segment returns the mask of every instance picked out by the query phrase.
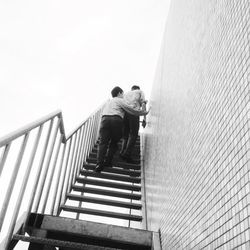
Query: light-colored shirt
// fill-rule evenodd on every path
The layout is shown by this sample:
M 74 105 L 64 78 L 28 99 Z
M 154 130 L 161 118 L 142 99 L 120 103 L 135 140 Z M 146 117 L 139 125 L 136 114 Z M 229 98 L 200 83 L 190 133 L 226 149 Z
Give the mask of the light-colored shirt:
M 143 92 L 144 91 L 142 91 L 138 89 L 134 90 L 132 90 L 127 92 L 124 94 L 124 98 L 128 104 L 133 106 L 135 109 L 140 110 L 142 106 L 142 105 L 145 101 L 145 96 Z
M 122 118 L 124 117 L 125 111 L 133 115 L 138 116 L 142 116 L 147 114 L 147 112 L 146 111 L 138 110 L 134 108 L 125 101 L 125 99 L 119 97 L 115 97 L 113 98 L 107 102 L 104 108 L 102 115 L 109 115 L 107 116 L 117 115 L 121 117 Z

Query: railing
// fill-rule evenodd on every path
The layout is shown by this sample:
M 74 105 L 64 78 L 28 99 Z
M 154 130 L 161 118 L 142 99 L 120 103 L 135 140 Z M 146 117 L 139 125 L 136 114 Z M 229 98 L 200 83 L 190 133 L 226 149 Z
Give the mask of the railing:
M 11 239 L 20 210 L 21 206 L 24 206 L 27 216 L 30 212 L 41 213 L 45 213 L 51 215 L 59 215 L 60 211 L 60 205 L 64 203 L 66 199 L 66 195 L 80 170 L 83 163 L 86 159 L 98 136 L 99 122 L 104 104 L 98 110 L 91 115 L 67 136 L 65 135 L 64 124 L 61 111 L 57 111 L 50 114 L 37 121 L 26 126 L 4 137 L 0 138 L 0 183 L 6 191 L 1 193 L 0 232 L 3 232 L 3 224 L 8 226 L 5 237 L 5 241 L 3 245 L 7 246 Z M 8 181 L 5 180 L 5 175 L 10 169 L 12 172 L 8 173 L 10 177 Z M 10 201 L 15 203 L 10 207 Z M 20 174 L 22 178 L 17 178 Z M 14 190 L 17 185 L 16 192 Z

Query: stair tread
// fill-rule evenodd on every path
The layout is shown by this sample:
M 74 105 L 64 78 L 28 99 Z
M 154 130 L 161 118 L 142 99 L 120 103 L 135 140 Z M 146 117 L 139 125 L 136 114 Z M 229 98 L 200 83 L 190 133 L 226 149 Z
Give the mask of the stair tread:
M 126 182 L 139 183 L 141 182 L 141 178 L 139 177 L 133 177 L 123 176 L 115 174 L 107 173 L 97 173 L 93 171 L 81 170 L 80 172 L 82 175 L 94 177 L 104 179 L 115 180 L 123 182 Z
M 97 222 L 93 222 L 86 220 L 82 220 L 64 217 L 32 213 L 31 214 L 27 223 L 28 227 L 26 232 L 31 232 L 38 229 L 45 230 L 48 232 L 46 238 L 63 241 L 69 241 L 73 243 L 87 244 L 97 246 L 112 247 L 116 249 L 121 249 L 150 250 L 152 245 L 152 232 L 147 230 L 131 228 L 124 226 L 120 226 L 108 224 Z M 37 218 L 40 221 L 37 224 Z M 69 209 L 71 208 L 69 205 Z
M 73 249 L 92 250 L 105 250 L 106 248 L 101 246 L 97 246 L 86 244 L 76 242 L 59 240 L 46 238 L 30 236 L 15 234 L 12 239 L 15 240 L 20 240 L 25 242 L 38 243 L 45 245 L 55 246 L 60 247 L 64 247 Z
M 142 220 L 142 216 L 127 214 L 114 212 L 112 211 L 106 211 L 94 209 L 84 208 L 80 208 L 72 206 L 66 205 L 62 205 L 61 208 L 62 209 L 65 211 L 88 214 L 99 216 L 109 217 L 121 219 L 127 220 L 140 221 Z
M 95 158 L 97 155 L 97 150 L 93 150 L 88 154 L 91 156 Z M 140 160 L 140 154 L 136 153 L 135 155 L 134 153 L 134 157 L 136 160 Z M 120 158 L 120 156 L 117 152 L 114 156 L 116 158 Z
M 86 202 L 98 204 L 113 206 L 128 208 L 135 209 L 141 209 L 142 205 L 140 204 L 129 202 L 124 202 L 113 200 L 104 199 L 93 197 L 78 195 L 71 194 L 67 194 L 67 198 L 68 198 L 71 200 L 81 201 Z
M 141 175 L 141 171 L 135 170 L 131 171 L 133 170 L 129 170 L 113 167 L 105 167 L 103 171 L 102 172 L 114 173 L 118 174 L 131 176 L 138 177 Z M 87 170 L 94 170 L 96 166 L 93 164 L 84 164 L 83 167 Z
M 113 165 L 115 166 L 122 167 L 120 168 L 132 169 L 139 170 L 141 168 L 140 163 L 138 163 L 134 164 L 125 162 L 121 160 L 122 161 L 120 161 L 115 162 L 114 160 Z M 87 163 L 92 163 L 96 164 L 97 163 L 97 159 L 95 158 L 88 158 L 86 159 Z
M 71 186 L 72 190 L 82 192 L 96 194 L 100 195 L 111 196 L 120 198 L 131 199 L 140 200 L 141 198 L 141 194 L 128 193 L 111 190 L 107 190 L 98 188 L 87 187 L 83 187 L 75 185 L 73 185 Z
M 97 180 L 99 179 L 85 178 L 78 177 L 77 176 L 76 181 L 84 184 L 88 184 L 98 186 L 109 187 L 118 189 L 131 190 L 135 191 L 139 191 L 141 190 L 141 186 L 137 185 L 128 184 L 124 183 L 120 183 L 109 181 Z
M 136 157 L 140 158 L 140 152 L 141 154 L 140 150 L 136 150 L 132 152 L 131 155 L 132 157 Z M 93 153 L 97 153 L 98 149 L 97 151 L 97 146 L 94 146 L 91 151 Z M 114 156 L 114 157 L 118 157 L 119 156 L 117 152 Z

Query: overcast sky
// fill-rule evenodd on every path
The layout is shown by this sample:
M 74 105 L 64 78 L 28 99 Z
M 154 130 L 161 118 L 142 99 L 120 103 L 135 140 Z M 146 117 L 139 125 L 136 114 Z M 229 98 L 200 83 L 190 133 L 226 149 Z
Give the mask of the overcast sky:
M 119 85 L 126 91 L 134 84 L 139 85 L 145 91 L 148 98 L 150 93 L 165 23 L 167 16 L 169 0 L 48 0 L 38 1 L 34 0 L 12 1 L 2 0 L 0 6 L 0 137 L 14 130 L 55 110 L 62 109 L 67 134 L 105 100 L 110 97 L 110 91 L 115 85 Z

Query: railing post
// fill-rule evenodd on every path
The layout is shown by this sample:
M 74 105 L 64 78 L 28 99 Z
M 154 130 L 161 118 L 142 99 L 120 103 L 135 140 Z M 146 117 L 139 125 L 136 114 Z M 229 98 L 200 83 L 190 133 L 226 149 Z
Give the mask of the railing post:
M 84 130 L 83 126 L 85 125 L 83 125 L 80 130 L 81 131 L 80 140 L 80 145 L 77 161 L 77 168 L 74 180 L 75 180 L 76 176 L 79 174 L 81 166 L 82 149 L 83 143 Z
M 40 175 L 42 170 L 42 168 L 44 161 L 46 153 L 49 140 L 53 125 L 54 120 L 53 118 L 50 122 L 49 128 L 47 132 L 47 134 L 44 145 L 42 153 L 39 164 L 35 179 L 31 193 L 31 195 L 28 206 L 27 212 L 30 213 L 32 209 L 32 207 L 36 192 L 37 188 L 37 183 L 38 185 Z
M 56 207 L 57 215 L 59 216 L 61 210 L 60 208 L 61 204 L 65 202 L 66 199 L 65 199 L 67 187 L 68 180 L 70 172 L 69 164 L 68 163 L 70 155 L 71 148 L 72 142 L 72 137 L 68 140 L 70 140 L 68 148 L 68 151 L 65 164 L 65 171 L 64 175 L 62 179 L 61 189 L 57 206 Z
M 10 143 L 6 145 L 2 155 L 1 157 L 0 164 L 0 177 L 3 169 L 3 167 L 4 165 L 8 155 L 9 149 L 10 149 L 11 143 Z
M 83 130 L 82 143 L 81 155 L 80 160 L 80 167 L 78 173 L 79 176 L 80 170 L 82 165 L 84 160 L 85 160 L 85 149 L 86 145 L 85 147 L 86 132 L 86 122 L 83 126 Z
M 80 151 L 80 144 L 82 132 L 82 131 L 81 127 L 78 132 L 79 132 L 78 135 L 77 146 L 76 153 L 74 161 L 74 171 L 72 181 L 72 185 L 75 181 L 75 180 L 78 168 L 78 162 Z
M 61 154 L 61 159 L 58 169 L 58 175 L 57 180 L 56 182 L 53 196 L 52 201 L 53 202 L 51 207 L 50 214 L 54 215 L 56 214 L 55 209 L 56 209 L 55 207 L 56 205 L 57 195 L 60 194 L 61 185 L 59 185 L 61 178 L 64 178 L 65 176 L 65 172 L 66 168 L 65 165 L 62 171 L 61 170 L 63 166 L 63 162 L 66 148 L 66 143 L 64 143 L 63 147 L 62 156 Z
M 56 166 L 58 156 L 60 149 L 61 144 L 63 137 L 63 135 L 61 135 L 58 141 L 58 143 L 54 159 L 54 161 L 51 167 L 52 169 L 50 174 L 50 178 L 49 178 L 47 187 L 45 193 L 45 199 L 44 197 L 45 201 L 49 200 L 48 199 L 50 190 L 52 182 L 52 178 L 54 177 L 54 174 Z M 45 212 L 46 204 L 47 206 L 46 201 L 42 206 L 41 213 L 44 213 Z
M 66 194 L 65 194 L 66 196 L 68 192 L 70 192 L 71 179 L 73 174 L 73 163 L 72 165 L 74 156 L 75 153 L 76 141 L 77 140 L 76 135 L 72 136 L 74 137 L 74 142 L 72 152 L 69 167 L 70 165 L 70 169 L 69 176 L 67 182 Z
M 56 138 L 58 132 L 58 128 L 60 124 L 60 119 L 58 119 L 57 122 L 54 133 L 51 144 L 52 143 L 50 148 L 49 153 L 43 174 L 43 176 L 41 180 L 41 184 L 39 188 L 38 193 L 37 199 L 34 206 L 34 209 L 37 213 L 40 204 L 41 202 L 41 198 L 43 190 L 45 183 L 46 178 L 48 173 L 48 169 L 50 164 L 51 159 L 54 147 Z M 46 201 L 45 202 L 46 204 Z
M 19 211 L 24 193 L 27 185 L 31 170 L 37 150 L 43 127 L 43 124 L 42 124 L 39 129 L 36 137 L 31 155 L 28 165 L 27 169 L 26 169 L 24 177 L 19 193 L 16 204 L 14 210 L 13 215 L 11 219 L 10 225 L 8 230 L 6 238 L 5 246 L 6 248 L 11 239 L 12 233 L 13 233 L 16 221 Z
M 0 215 L 0 232 L 2 227 L 4 219 L 7 209 L 11 196 L 13 189 L 19 170 L 22 160 L 27 143 L 28 137 L 29 137 L 29 133 L 27 133 L 26 135 L 25 133 L 23 140 L 18 156 L 13 172 L 11 178 L 7 191 L 5 197 Z

